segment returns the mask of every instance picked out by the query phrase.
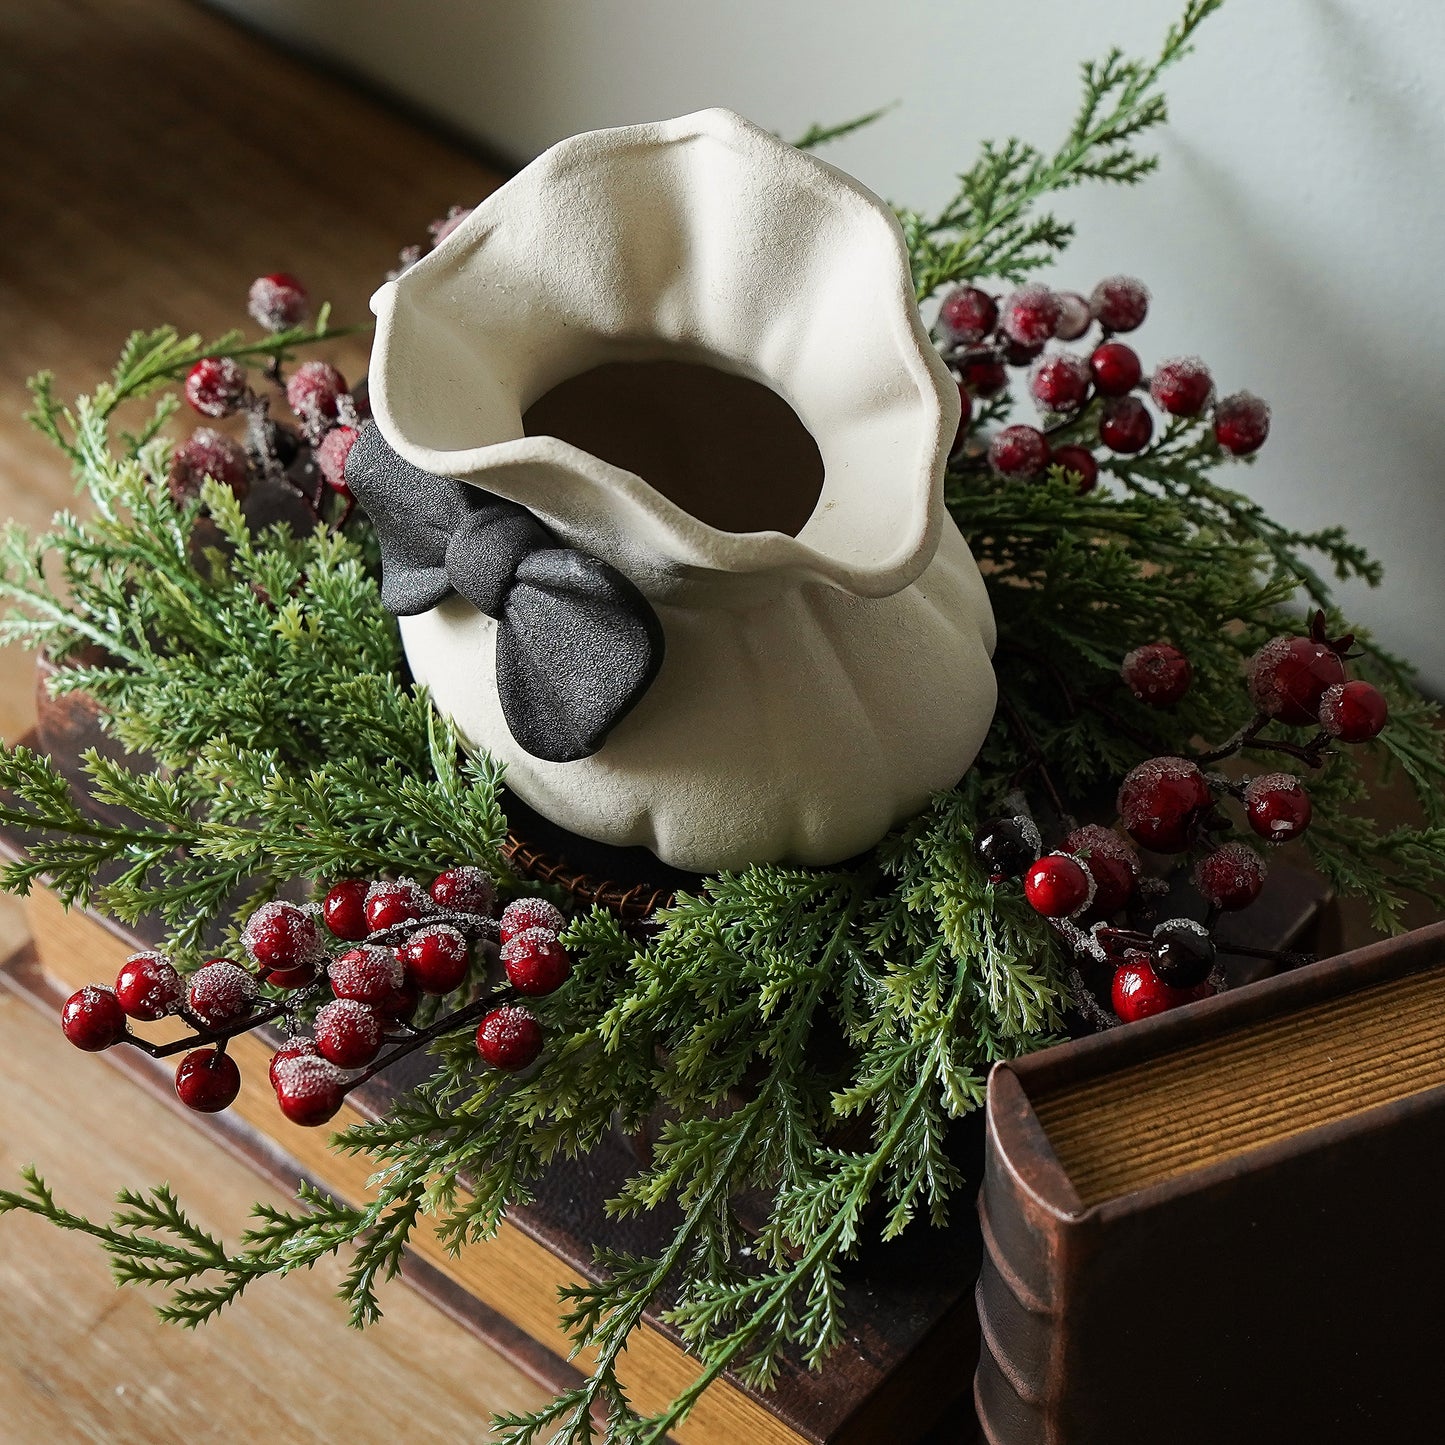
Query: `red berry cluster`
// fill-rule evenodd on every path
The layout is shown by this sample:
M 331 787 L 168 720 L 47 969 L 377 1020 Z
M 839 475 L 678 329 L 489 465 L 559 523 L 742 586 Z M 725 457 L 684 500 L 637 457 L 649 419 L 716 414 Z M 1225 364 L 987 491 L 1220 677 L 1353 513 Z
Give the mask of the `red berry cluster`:
M 1199 418 L 1210 410 L 1215 390 L 1210 370 L 1196 357 L 1177 357 L 1159 363 L 1148 377 L 1137 351 L 1114 337 L 1138 329 L 1148 313 L 1149 293 L 1141 281 L 1123 275 L 1102 280 L 1088 298 L 1073 292 L 1057 292 L 1034 282 L 999 300 L 975 286 L 960 286 L 942 298 L 937 327 L 941 348 L 958 379 L 963 412 L 956 449 L 962 445 L 972 420 L 974 400 L 998 397 L 1008 386 L 1008 367 L 1029 368 L 1028 391 L 1045 418 L 1045 426 L 1005 425 L 988 442 L 987 461 L 999 475 L 1030 480 L 1055 465 L 1074 478 L 1083 493 L 1095 486 L 1100 467 L 1093 446 L 1126 456 L 1145 449 L 1154 435 L 1154 418 L 1144 396 L 1166 417 Z M 1213 434 L 1220 449 L 1238 457 L 1255 452 L 1268 437 L 1269 409 L 1260 399 L 1242 391 L 1213 403 Z M 1098 326 L 1086 350 L 1049 349 L 1050 343 L 1083 341 Z M 1094 424 L 1092 440 L 1083 427 L 1088 419 Z
M 1105 963 L 1111 969 L 1110 992 L 1117 1018 L 1128 1021 L 1211 994 L 1217 953 L 1206 929 L 1186 918 L 1166 919 L 1145 936 L 1115 922 L 1144 894 L 1154 891 L 1131 841 L 1114 829 L 1091 824 L 1069 831 L 1058 850 L 1043 853 L 1038 831 L 1032 820 L 1021 816 L 995 820 L 980 832 L 975 845 L 993 883 L 1021 877 L 1025 899 L 1035 911 L 1049 920 L 1083 959 Z M 1117 1021 L 1094 1004 L 1081 976 L 1076 987 L 1081 1006 L 1099 1023 Z
M 518 999 L 552 993 L 568 979 L 572 963 L 558 936 L 565 920 L 559 910 L 541 898 L 516 899 L 496 914 L 496 883 L 480 868 L 460 867 L 440 873 L 426 890 L 410 880 L 346 880 L 331 887 L 317 905 L 272 901 L 253 912 L 240 935 L 247 961 L 213 958 L 186 980 L 160 952 L 137 953 L 123 965 L 113 988 L 89 986 L 72 995 L 62 1010 L 62 1030 L 74 1045 L 93 1052 L 126 1042 L 160 1058 L 197 1043 L 176 1072 L 177 1095 L 191 1108 L 208 1112 L 226 1108 L 240 1093 L 241 1074 L 225 1049 L 230 1038 L 266 1023 L 283 1023 L 290 1036 L 273 1054 L 269 1073 L 281 1112 L 297 1124 L 318 1125 L 334 1117 L 350 1088 L 437 1037 L 474 1027 L 478 1054 L 489 1067 L 518 1071 L 537 1061 L 544 1043 L 541 1024 Z M 130 1021 L 154 1022 L 174 1014 L 195 1030 L 192 1036 L 168 1044 L 151 1044 L 131 1032 Z M 411 1026 L 422 995 L 447 996 L 466 989 L 463 1001 L 424 1030 Z M 506 982 L 487 983 L 494 966 Z
M 246 421 L 246 442 L 210 428 L 200 428 L 176 448 L 170 466 L 168 484 L 178 504 L 195 498 L 207 476 L 224 484 L 240 499 L 245 499 L 256 476 L 265 473 L 295 488 L 319 520 L 328 489 L 346 504 L 341 521 L 350 515 L 351 495 L 344 478 L 345 464 L 365 410 L 364 401 L 353 395 L 340 371 L 323 360 L 304 361 L 288 378 L 279 359 L 270 360 L 263 374 L 278 396 L 283 396 L 298 424 L 294 428 L 269 419 L 272 396 L 254 391 L 249 374 L 233 357 L 215 356 L 196 361 L 184 378 L 183 392 L 192 409 L 211 420 L 243 415 Z M 303 325 L 311 316 L 309 295 L 300 281 L 285 272 L 259 277 L 250 288 L 247 306 L 253 319 L 275 334 Z
M 1143 761 L 1126 775 L 1117 794 L 1118 830 L 1092 825 L 1070 831 L 1057 851 L 1045 851 L 1037 826 L 1025 816 L 995 820 L 979 833 L 975 848 L 992 883 L 1019 878 L 1030 907 L 1051 922 L 1081 960 L 1107 964 L 1112 970 L 1110 995 L 1117 1018 L 1128 1021 L 1201 997 L 1222 981 L 1210 928 L 1220 914 L 1249 907 L 1262 891 L 1268 867 L 1258 848 L 1227 837 L 1234 827 L 1224 805 L 1234 799 L 1249 830 L 1267 845 L 1294 841 L 1309 827 L 1313 807 L 1302 779 L 1282 770 L 1236 780 L 1205 768 L 1245 749 L 1280 752 L 1318 769 L 1334 741 L 1365 742 L 1377 736 L 1389 717 L 1385 697 L 1367 681 L 1347 679 L 1345 666 L 1354 638 L 1328 638 L 1323 614 L 1315 615 L 1309 636 L 1276 636 L 1259 649 L 1246 668 L 1246 685 L 1256 709 L 1255 718 L 1223 747 L 1193 756 L 1160 756 Z M 1142 869 L 1135 847 L 1192 862 L 1191 882 L 1208 907 L 1208 925 L 1174 917 L 1143 933 L 1125 916 L 1136 901 L 1165 887 Z M 1120 672 L 1133 696 L 1151 706 L 1170 707 L 1185 697 L 1193 679 L 1189 660 L 1178 647 L 1159 641 L 1128 653 Z M 1318 732 L 1305 743 L 1269 734 L 1270 724 L 1317 725 Z M 1098 1009 L 1096 1021 L 1115 1021 Z

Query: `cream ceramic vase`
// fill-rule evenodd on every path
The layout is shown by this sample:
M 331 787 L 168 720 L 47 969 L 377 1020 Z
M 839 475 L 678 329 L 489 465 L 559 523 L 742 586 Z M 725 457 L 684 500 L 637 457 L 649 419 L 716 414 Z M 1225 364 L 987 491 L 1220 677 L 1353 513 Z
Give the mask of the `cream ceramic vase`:
M 611 565 L 642 592 L 660 623 L 666 652 L 655 679 L 591 757 L 545 762 L 517 744 L 499 704 L 494 621 L 456 594 L 401 623 L 412 671 L 468 743 L 505 762 L 508 787 L 558 825 L 605 844 L 644 845 L 669 864 L 703 872 L 771 860 L 830 864 L 862 851 L 967 771 L 995 710 L 993 617 L 975 561 L 942 505 L 943 469 L 959 421 L 958 391 L 919 321 L 901 232 L 887 207 L 852 178 L 721 109 L 669 121 L 585 134 L 558 144 L 491 196 L 438 248 L 377 293 L 371 396 L 381 436 L 411 466 L 522 505 L 563 544 Z

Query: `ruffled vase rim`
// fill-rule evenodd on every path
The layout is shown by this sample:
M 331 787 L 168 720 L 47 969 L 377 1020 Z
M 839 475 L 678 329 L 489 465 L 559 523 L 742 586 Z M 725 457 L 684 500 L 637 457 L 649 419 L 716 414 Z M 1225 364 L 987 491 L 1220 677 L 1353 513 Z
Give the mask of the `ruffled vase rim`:
M 903 232 L 889 207 L 861 183 L 814 156 L 798 151 L 730 110 L 715 107 L 670 120 L 593 132 L 563 140 L 494 192 L 440 246 L 377 291 L 371 303 L 378 320 L 373 366 L 381 382 L 373 391 L 374 417 L 392 448 L 422 471 L 456 478 L 530 507 L 545 523 L 563 522 L 589 510 L 649 545 L 661 566 L 693 573 L 794 576 L 815 579 L 863 597 L 890 596 L 917 580 L 934 556 L 943 519 L 943 471 L 958 421 L 958 386 L 940 359 L 919 316 Z M 725 532 L 695 516 L 637 474 L 556 437 L 522 434 L 470 445 L 433 445 L 436 428 L 411 405 L 395 371 L 405 364 L 397 343 L 405 312 L 525 208 L 511 204 L 606 157 L 683 143 L 701 139 L 766 157 L 785 183 L 812 192 L 821 211 L 851 210 L 846 222 L 858 230 L 883 225 L 888 237 L 863 236 L 875 265 L 886 256 L 886 293 L 878 304 L 879 335 L 891 344 L 896 390 L 888 404 L 915 408 L 908 420 L 918 438 L 915 458 L 881 483 L 894 489 L 886 514 L 854 523 L 854 532 L 823 516 L 831 499 L 828 468 L 818 505 L 796 536 L 776 531 Z M 787 377 L 766 374 L 748 355 L 730 355 L 670 338 L 635 335 L 614 337 L 620 359 L 683 359 L 708 364 L 767 384 L 793 406 L 806 427 L 810 419 L 789 393 Z

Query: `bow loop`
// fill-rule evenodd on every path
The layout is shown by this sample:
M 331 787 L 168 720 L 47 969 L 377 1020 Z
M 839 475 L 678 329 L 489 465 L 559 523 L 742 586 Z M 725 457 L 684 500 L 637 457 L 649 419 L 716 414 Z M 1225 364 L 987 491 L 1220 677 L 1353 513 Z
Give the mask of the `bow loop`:
M 504 718 L 520 747 L 544 761 L 567 762 L 591 756 L 649 688 L 661 665 L 665 641 L 655 612 L 634 584 L 606 562 L 562 546 L 526 509 L 458 481 L 424 472 L 394 453 L 373 421 L 362 428 L 346 463 L 345 480 L 377 531 L 381 551 L 383 604 L 397 616 L 413 615 L 432 609 L 454 591 L 496 621 L 496 680 Z

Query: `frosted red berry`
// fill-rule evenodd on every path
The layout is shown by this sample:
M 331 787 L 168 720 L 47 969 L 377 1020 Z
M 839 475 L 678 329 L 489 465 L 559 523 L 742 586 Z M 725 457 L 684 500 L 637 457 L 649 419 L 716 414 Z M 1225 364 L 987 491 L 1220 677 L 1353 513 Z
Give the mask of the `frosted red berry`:
M 314 1035 L 318 1054 L 341 1069 L 357 1069 L 369 1064 L 379 1053 L 383 1039 L 382 1021 L 378 1012 L 369 1006 L 356 1000 L 344 998 L 333 1000 L 318 1011 L 314 1025 Z
M 256 980 L 252 974 L 229 960 L 218 959 L 210 962 L 190 977 L 187 993 L 187 1006 L 204 1024 L 213 1029 L 223 1028 L 243 1018 L 249 1013 L 257 992 Z
M 1056 448 L 1051 455 L 1051 465 L 1062 467 L 1074 477 L 1080 494 L 1087 494 L 1096 487 L 1099 470 L 1097 461 L 1089 450 L 1081 446 L 1071 444 Z
M 279 1074 L 286 1064 L 298 1058 L 305 1057 L 319 1058 L 314 1040 L 308 1036 L 294 1036 L 279 1046 L 273 1054 L 269 1066 L 269 1079 L 273 1089 L 278 1087 Z
M 1079 912 L 1091 902 L 1094 891 L 1093 881 L 1088 871 L 1079 861 L 1064 854 L 1048 854 L 1035 861 L 1024 874 L 1024 895 L 1035 911 L 1048 918 L 1062 918 Z
M 988 450 L 989 461 L 994 470 L 1001 475 L 1013 479 L 1026 479 L 1039 475 L 1048 464 L 1050 451 L 1048 441 L 1042 432 L 1035 428 L 1023 425 L 1014 425 L 1002 429 L 991 439 Z
M 1058 292 L 1057 297 L 1060 307 L 1060 317 L 1055 329 L 1056 338 L 1065 341 L 1078 340 L 1087 332 L 1093 320 L 1089 301 L 1077 292 Z
M 1150 382 L 1150 394 L 1160 409 L 1171 415 L 1186 417 L 1197 416 L 1207 405 L 1213 389 L 1212 375 L 1202 361 L 1196 357 L 1181 357 L 1164 361 L 1156 367 Z
M 368 881 L 360 879 L 349 879 L 332 886 L 322 902 L 322 917 L 328 929 L 337 937 L 350 941 L 361 941 L 370 931 L 365 912 L 366 899 L 370 885 Z
M 1344 661 L 1330 644 L 1312 637 L 1286 636 L 1271 639 L 1248 661 L 1246 673 L 1247 691 L 1257 709 L 1267 716 L 1289 724 L 1305 725 L 1317 720 L 1325 690 L 1345 680 Z
M 305 288 L 296 277 L 288 273 L 278 272 L 259 277 L 251 285 L 248 295 L 248 312 L 259 324 L 269 331 L 278 332 L 301 325 L 309 317 L 309 297 Z
M 1040 346 L 1053 337 L 1062 313 L 1062 308 L 1057 296 L 1047 287 L 1036 283 L 1023 286 L 1006 298 L 999 309 L 999 329 L 1009 338 L 1025 346 Z
M 1131 347 L 1119 342 L 1107 342 L 1094 349 L 1088 361 L 1095 389 L 1102 397 L 1124 396 L 1138 386 L 1142 378 L 1142 364 Z
M 1178 853 L 1188 848 L 1194 824 L 1212 806 L 1213 798 L 1208 782 L 1196 764 L 1181 757 L 1165 756 L 1151 759 L 1137 766 L 1123 780 L 1117 802 L 1120 818 L 1127 832 L 1140 845 L 1158 853 Z
M 519 899 L 509 904 L 501 914 L 499 925 L 500 942 L 504 945 L 518 934 L 533 928 L 543 928 L 558 934 L 565 926 L 565 918 L 559 909 L 546 900 L 536 897 Z
M 542 1052 L 543 1034 L 540 1024 L 531 1011 L 520 1005 L 506 1005 L 487 1014 L 480 1023 L 476 1035 L 476 1047 L 481 1058 L 492 1067 L 509 1071 L 524 1069 L 533 1063 Z
M 75 1047 L 88 1052 L 102 1051 L 119 1042 L 126 1032 L 126 1016 L 113 990 L 101 986 L 88 985 L 70 995 L 61 1011 L 61 1027 L 66 1038 Z
M 404 975 L 401 963 L 393 951 L 383 947 L 363 944 L 349 950 L 331 961 L 327 971 L 333 993 L 339 998 L 346 998 L 377 1006 L 387 1005 L 402 984 Z
M 1260 448 L 1268 437 L 1270 422 L 1270 409 L 1263 400 L 1249 393 L 1242 392 L 1226 397 L 1217 404 L 1214 415 L 1214 432 L 1219 445 L 1225 450 L 1237 456 L 1250 454 Z
M 168 487 L 177 504 L 199 497 L 203 481 L 210 478 L 224 485 L 240 500 L 247 496 L 250 484 L 249 463 L 244 446 L 238 441 L 211 428 L 199 428 L 173 453 L 167 477 Z
M 1139 955 L 1128 960 L 1116 970 L 1111 989 L 1111 1000 L 1114 1011 L 1124 1023 L 1137 1021 L 1209 995 L 1211 991 L 1207 983 L 1192 988 L 1172 988 L 1160 979 L 1145 956 Z
M 483 870 L 473 866 L 462 866 L 441 872 L 432 882 L 429 891 L 434 902 L 446 909 L 490 917 L 496 899 L 495 881 Z
M 316 463 L 329 488 L 339 495 L 349 498 L 352 494 L 345 478 L 346 466 L 358 436 L 357 429 L 348 425 L 333 426 L 322 438 L 314 451 Z
M 1157 977 L 1167 986 L 1177 989 L 1191 988 L 1203 983 L 1213 968 L 1216 957 L 1215 946 L 1206 928 L 1195 920 L 1176 918 L 1161 923 L 1154 929 L 1152 938 L 1153 952 L 1152 967 Z
M 1312 805 L 1307 791 L 1299 779 L 1291 774 L 1275 773 L 1253 779 L 1244 790 L 1244 802 L 1247 818 L 1251 827 L 1260 837 L 1275 843 L 1289 842 L 1301 835 L 1308 828 L 1312 815 Z
M 422 917 L 424 896 L 415 884 L 408 882 L 378 881 L 369 886 L 364 905 L 365 919 L 370 932 L 379 932 Z
M 1151 414 L 1141 399 L 1130 395 L 1113 398 L 1105 404 L 1099 423 L 1099 437 L 1101 442 L 1111 450 L 1120 454 L 1133 454 L 1143 450 L 1152 437 L 1153 425 Z
M 501 961 L 511 984 L 521 993 L 534 996 L 549 994 L 561 986 L 570 975 L 571 967 L 569 955 L 552 930 L 535 926 L 515 935 L 501 949 Z
M 267 970 L 280 971 L 294 970 L 315 962 L 324 949 L 323 932 L 315 912 L 292 903 L 278 900 L 264 904 L 251 915 L 241 935 L 241 941 L 247 952 L 256 963 Z
M 1267 875 L 1267 864 L 1255 850 L 1242 843 L 1235 842 L 1224 844 L 1198 861 L 1193 871 L 1193 883 L 1200 893 L 1212 906 L 1225 911 L 1237 911 L 1249 906 L 1258 898 Z
M 1163 642 L 1144 645 L 1126 654 L 1121 667 L 1121 675 L 1130 692 L 1139 700 L 1151 706 L 1163 708 L 1177 704 L 1187 693 L 1192 681 L 1192 666 L 1184 653 L 1173 645 Z
M 1388 721 L 1389 712 L 1387 699 L 1377 688 L 1362 679 L 1334 684 L 1324 690 L 1319 703 L 1319 723 L 1324 731 L 1346 743 L 1362 743 L 1378 736 Z
M 1090 305 L 1093 316 L 1110 332 L 1127 332 L 1138 328 L 1146 318 L 1149 301 L 1149 292 L 1143 282 L 1133 277 L 1118 275 L 1102 279 L 1091 293 Z
M 1061 352 L 1047 356 L 1036 365 L 1030 377 L 1030 391 L 1036 402 L 1046 411 L 1063 412 L 1076 410 L 1088 396 L 1092 380 L 1090 367 L 1085 359 L 1071 352 Z
M 185 398 L 192 408 L 200 414 L 214 418 L 226 417 L 238 408 L 247 391 L 246 371 L 230 357 L 212 357 L 199 360 L 188 371 L 183 384 Z
M 1070 832 L 1062 844 L 1063 851 L 1077 858 L 1093 878 L 1094 893 L 1090 906 L 1093 914 L 1109 916 L 1121 911 L 1133 896 L 1140 871 L 1138 858 L 1130 844 L 1114 830 L 1098 825 L 1088 825 Z
M 471 949 L 465 937 L 455 928 L 445 924 L 429 926 L 413 934 L 397 950 L 397 955 L 404 967 L 406 979 L 424 993 L 438 995 L 452 992 L 465 981 L 471 957 Z
M 263 975 L 265 984 L 284 990 L 291 990 L 301 988 L 313 982 L 318 976 L 318 961 L 307 961 L 290 969 L 271 970 Z
M 177 1096 L 186 1107 L 199 1112 L 219 1112 L 233 1103 L 241 1088 L 241 1074 L 234 1059 L 216 1049 L 204 1048 L 187 1053 L 176 1070 L 175 1083 Z
M 946 339 L 959 344 L 971 344 L 979 342 L 993 332 L 998 320 L 998 306 L 994 299 L 980 289 L 973 287 L 960 287 L 950 292 L 943 300 L 939 312 L 939 327 Z
M 336 420 L 339 400 L 348 390 L 344 377 L 335 367 L 322 360 L 312 360 L 299 365 L 286 382 L 287 402 L 296 417 L 308 428 L 319 431 L 324 424 Z
M 959 368 L 961 385 L 975 397 L 988 399 L 1003 391 L 1008 383 L 1008 374 L 1002 362 L 996 359 L 985 357 L 964 362 Z
M 121 1009 L 130 1017 L 143 1021 L 156 1021 L 175 1011 L 185 991 L 185 985 L 179 973 L 164 956 L 156 952 L 142 952 L 133 955 L 125 961 L 117 975 L 114 992 Z
M 328 1122 L 340 1109 L 345 1097 L 345 1084 L 339 1069 L 321 1056 L 303 1054 L 280 1065 L 275 1070 L 274 1085 L 279 1109 L 288 1120 L 301 1126 L 314 1127 Z
M 1042 355 L 1045 349 L 1045 342 L 1029 345 L 1005 337 L 1003 346 L 1002 359 L 1007 366 L 1018 368 L 1030 365 Z

